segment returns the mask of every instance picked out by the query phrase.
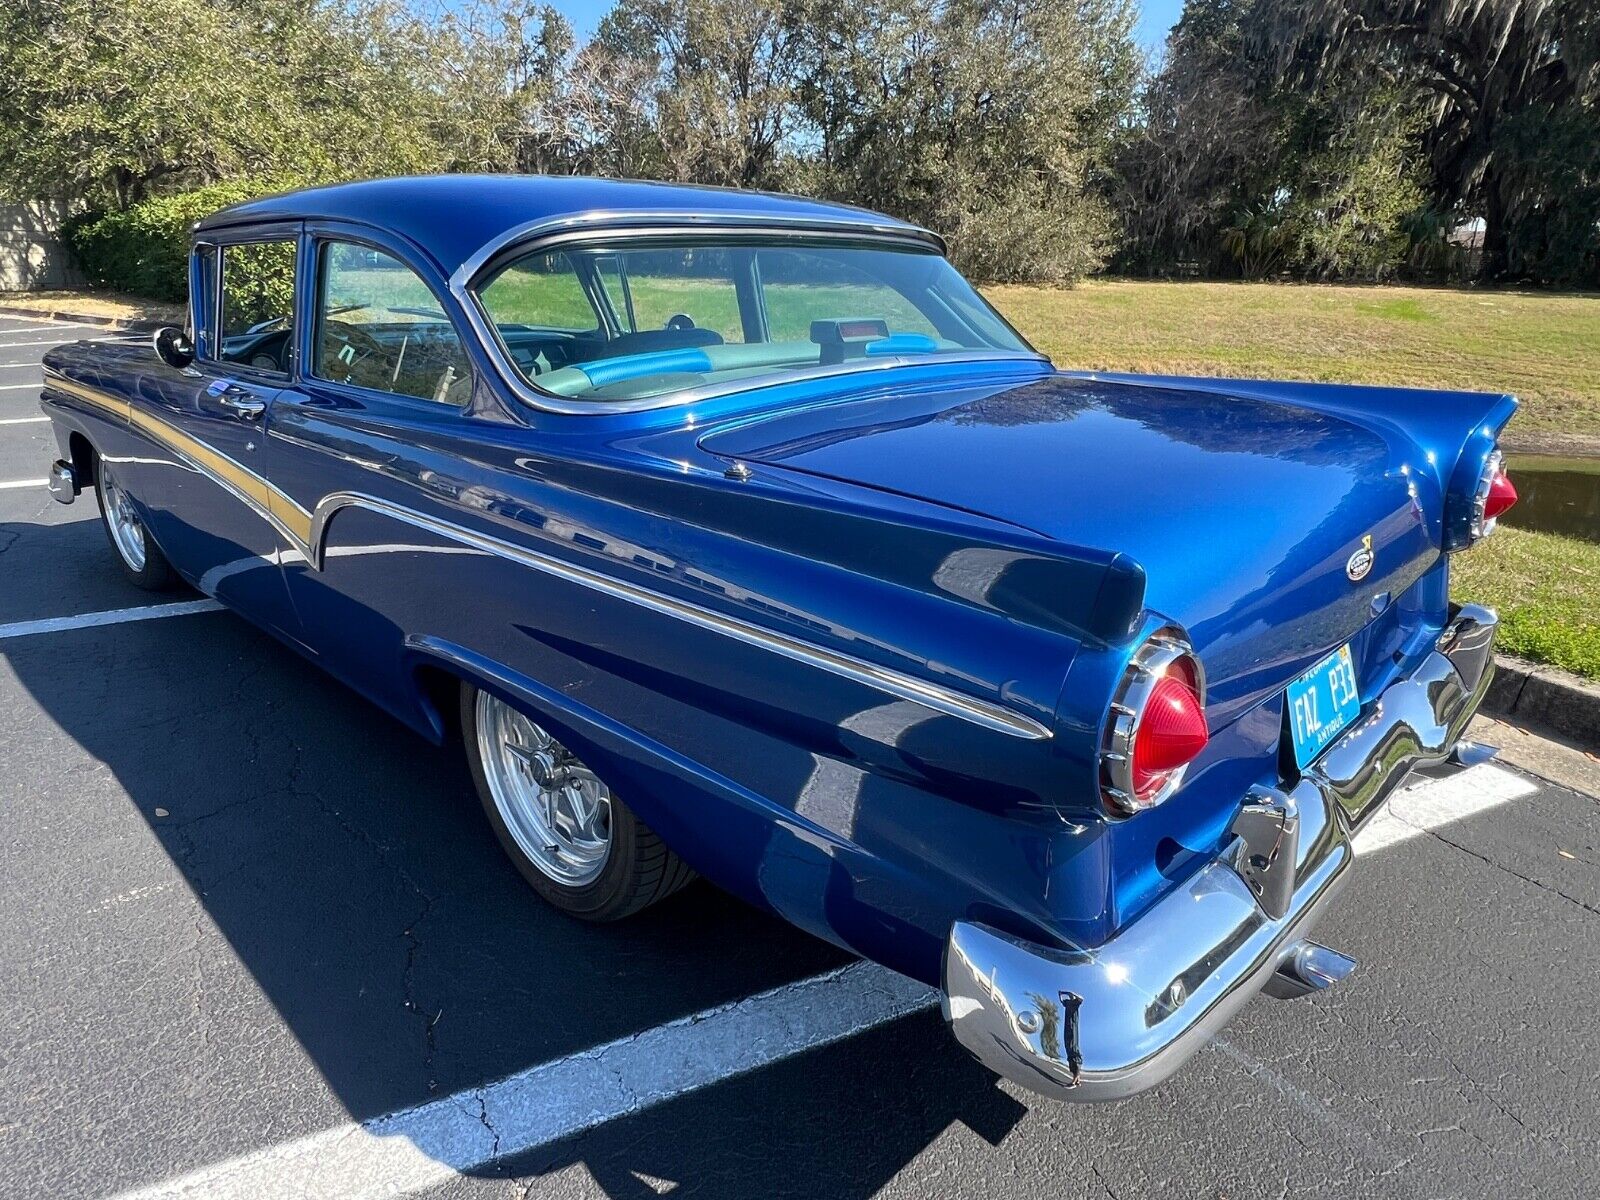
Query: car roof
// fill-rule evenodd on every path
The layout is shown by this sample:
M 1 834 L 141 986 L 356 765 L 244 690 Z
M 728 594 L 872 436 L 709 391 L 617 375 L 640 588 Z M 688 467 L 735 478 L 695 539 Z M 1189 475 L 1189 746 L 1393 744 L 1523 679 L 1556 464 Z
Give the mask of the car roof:
M 664 219 L 750 221 L 829 226 L 844 224 L 918 235 L 942 246 L 938 238 L 915 226 L 868 210 L 769 192 L 624 180 L 516 175 L 435 175 L 377 179 L 280 193 L 232 206 L 201 220 L 194 228 L 198 236 L 242 225 L 281 220 L 343 220 L 399 233 L 431 255 L 447 276 L 454 273 L 485 250 L 535 226 L 603 224 L 620 216 L 649 214 Z

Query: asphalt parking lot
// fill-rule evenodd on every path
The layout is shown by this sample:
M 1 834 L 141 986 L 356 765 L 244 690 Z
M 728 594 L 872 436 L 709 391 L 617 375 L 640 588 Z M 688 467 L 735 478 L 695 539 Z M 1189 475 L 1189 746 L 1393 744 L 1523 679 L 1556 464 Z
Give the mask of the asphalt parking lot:
M 1117 1107 L 1064 1106 L 996 1082 L 948 1039 L 924 992 L 699 884 L 631 923 L 596 929 L 544 909 L 498 852 L 455 754 L 431 748 L 262 633 L 183 594 L 155 599 L 188 606 L 129 615 L 153 602 L 119 578 L 89 496 L 63 508 L 42 487 L 54 444 L 37 408 L 38 354 L 80 330 L 0 318 L 0 1144 L 0 1197 L 492 1196 L 911 1197 L 1597 1196 L 1600 1141 L 1600 800 L 1500 764 L 1412 787 L 1363 835 L 1357 873 L 1321 935 L 1362 962 L 1351 980 L 1316 1000 L 1257 1002 L 1167 1087 Z

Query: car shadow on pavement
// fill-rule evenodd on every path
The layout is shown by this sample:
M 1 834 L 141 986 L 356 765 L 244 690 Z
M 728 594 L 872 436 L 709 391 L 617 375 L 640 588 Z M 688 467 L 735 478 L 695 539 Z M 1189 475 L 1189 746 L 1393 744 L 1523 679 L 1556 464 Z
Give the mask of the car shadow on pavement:
M 843 964 L 850 956 L 701 883 L 629 922 L 596 927 L 568 920 L 540 903 L 502 855 L 483 818 L 457 747 L 434 748 L 283 646 L 230 614 L 218 613 L 17 639 L 0 645 L 7 665 L 45 717 L 32 727 L 60 730 L 81 748 L 85 772 L 110 771 L 118 795 L 134 806 L 249 978 L 230 972 L 225 954 L 207 991 L 249 993 L 251 980 L 270 1003 L 283 1032 L 262 1033 L 263 1007 L 244 1000 L 172 1015 L 171 1039 L 238 1086 L 217 1099 L 239 1120 L 260 1124 L 267 1095 L 308 1086 L 305 1078 L 260 1079 L 254 1063 L 228 1063 L 229 1048 L 292 1036 L 353 1120 L 363 1120 L 420 1104 Z M 956 1120 L 998 1141 L 1022 1110 L 925 1015 L 895 1024 L 925 1029 L 922 1050 L 943 1067 L 937 1094 L 918 1094 L 920 1063 L 897 1058 L 873 1064 L 871 1088 L 843 1088 L 830 1076 L 797 1091 L 771 1092 L 763 1080 L 845 1052 L 838 1047 L 802 1057 L 533 1154 L 550 1165 L 579 1161 L 612 1196 L 642 1195 L 637 1175 L 691 1176 L 717 1154 L 715 1195 L 771 1195 L 772 1147 L 732 1148 L 707 1128 L 670 1147 L 628 1139 L 626 1129 L 740 1096 L 743 1121 L 772 1114 L 760 1141 L 778 1137 L 784 1112 L 806 1114 L 807 1140 L 775 1155 L 781 1169 L 824 1176 L 823 1195 L 869 1196 Z M 857 1144 L 853 1172 L 842 1178 L 826 1147 L 847 1137 Z

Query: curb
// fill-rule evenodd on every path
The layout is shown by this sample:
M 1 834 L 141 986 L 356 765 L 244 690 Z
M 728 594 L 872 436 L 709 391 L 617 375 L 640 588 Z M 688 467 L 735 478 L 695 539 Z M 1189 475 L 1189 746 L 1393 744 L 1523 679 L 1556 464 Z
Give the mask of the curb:
M 0 316 L 25 319 L 30 318 L 42 321 L 57 321 L 106 327 L 110 329 L 143 332 L 152 332 L 169 323 L 152 318 L 125 318 L 77 313 L 69 310 L 51 310 L 20 306 L 0 304 Z
M 1543 666 L 1506 655 L 1496 655 L 1497 671 L 1481 706 L 1484 714 L 1510 719 L 1516 724 L 1531 725 L 1562 736 L 1583 747 L 1600 749 L 1600 686 L 1554 667 Z

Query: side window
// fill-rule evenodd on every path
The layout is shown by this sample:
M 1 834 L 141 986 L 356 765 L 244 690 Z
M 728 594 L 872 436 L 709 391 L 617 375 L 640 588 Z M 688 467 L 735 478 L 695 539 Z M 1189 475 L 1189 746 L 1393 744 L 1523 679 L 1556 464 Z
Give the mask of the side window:
M 484 306 L 503 334 L 536 331 L 575 333 L 592 332 L 599 328 L 599 319 L 568 255 L 559 252 L 524 256 L 502 271 L 480 293 Z
M 322 244 L 312 374 L 323 379 L 454 405 L 465 404 L 470 389 L 470 370 L 456 330 L 427 285 L 407 266 L 389 254 L 354 243 L 331 241 Z
M 290 238 L 225 245 L 221 247 L 221 285 L 218 360 L 247 364 L 258 369 L 287 374 L 295 287 L 296 242 Z
M 203 244 L 196 248 L 190 274 L 190 333 L 201 359 L 215 359 L 217 355 L 214 341 L 216 282 L 216 246 Z

